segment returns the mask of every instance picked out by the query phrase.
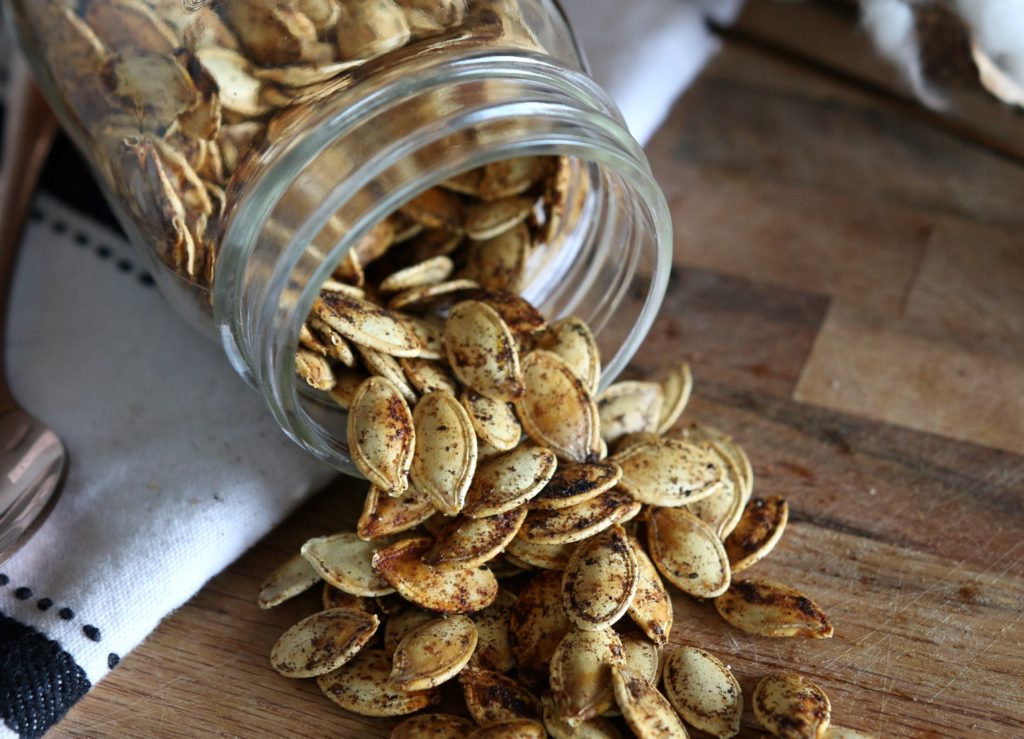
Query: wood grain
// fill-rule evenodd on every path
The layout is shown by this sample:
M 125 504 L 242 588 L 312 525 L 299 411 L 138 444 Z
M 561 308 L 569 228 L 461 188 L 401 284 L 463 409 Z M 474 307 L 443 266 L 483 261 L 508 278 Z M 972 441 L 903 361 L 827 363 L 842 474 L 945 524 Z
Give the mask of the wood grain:
M 835 722 L 884 736 L 1020 736 L 1024 729 L 1024 457 L 916 420 L 960 400 L 921 373 L 888 378 L 916 400 L 891 418 L 869 404 L 825 403 L 809 378 L 855 361 L 864 345 L 887 336 L 890 357 L 920 339 L 975 358 L 988 373 L 997 362 L 1019 367 L 1024 337 L 1018 309 L 1024 169 L 923 123 L 889 102 L 745 48 L 729 46 L 684 98 L 648 150 L 658 176 L 671 200 L 678 231 L 676 266 L 665 306 L 635 364 L 642 370 L 684 356 L 692 361 L 698 384 L 685 420 L 699 419 L 732 432 L 754 460 L 757 495 L 784 495 L 792 504 L 791 524 L 780 545 L 748 575 L 775 578 L 803 589 L 828 611 L 837 628 L 834 640 L 772 640 L 748 636 L 721 623 L 711 606 L 676 594 L 673 642 L 703 645 L 733 666 L 747 696 L 767 671 L 796 670 L 818 681 L 832 697 Z M 352 526 L 364 490 L 361 483 L 343 479 L 303 508 L 173 615 L 65 718 L 55 736 L 387 736 L 394 722 L 355 717 L 329 704 L 310 681 L 287 681 L 271 671 L 265 658 L 278 634 L 318 605 L 312 592 L 266 613 L 253 605 L 259 580 L 306 538 Z M 838 312 L 870 316 L 872 332 L 833 339 Z M 1017 407 L 1008 386 L 990 383 L 965 387 L 966 395 Z M 986 246 L 976 258 L 958 247 L 976 238 Z M 741 736 L 760 736 L 748 707 Z M 861 363 L 858 370 L 877 384 L 879 377 Z

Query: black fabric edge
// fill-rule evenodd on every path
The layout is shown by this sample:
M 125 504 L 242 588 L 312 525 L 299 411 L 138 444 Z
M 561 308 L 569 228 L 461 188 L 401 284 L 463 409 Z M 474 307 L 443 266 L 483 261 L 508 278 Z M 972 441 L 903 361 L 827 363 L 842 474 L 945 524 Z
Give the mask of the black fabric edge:
M 91 685 L 84 671 L 58 643 L 29 626 L 0 612 L 0 717 L 7 727 L 25 739 L 40 737 L 63 717 L 70 708 L 90 689 Z

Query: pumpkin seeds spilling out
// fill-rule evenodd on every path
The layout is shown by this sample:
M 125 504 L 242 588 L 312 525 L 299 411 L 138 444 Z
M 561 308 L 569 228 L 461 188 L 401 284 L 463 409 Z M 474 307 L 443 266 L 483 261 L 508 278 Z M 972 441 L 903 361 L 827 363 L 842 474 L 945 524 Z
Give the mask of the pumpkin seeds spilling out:
M 811 599 L 792 587 L 767 580 L 741 580 L 733 583 L 726 592 L 715 600 L 715 607 L 724 620 L 737 629 L 756 635 L 774 637 L 787 637 L 832 638 L 833 626 L 827 615 Z
M 813 682 L 797 674 L 775 674 L 767 676 L 760 681 L 753 694 L 752 703 L 754 714 L 760 724 L 773 735 L 787 739 L 817 739 L 827 732 L 831 717 L 831 704 L 826 694 Z
M 322 675 L 339 668 L 354 656 L 373 636 L 379 624 L 377 616 L 353 609 L 338 608 L 320 611 L 302 620 L 289 629 L 278 639 L 271 652 L 271 663 L 275 670 L 287 677 L 298 678 Z
M 651 510 L 647 520 L 648 542 L 652 560 L 662 575 L 682 591 L 697 597 L 710 598 L 720 595 L 729 587 L 731 576 L 728 559 L 721 543 L 716 534 L 708 526 L 684 509 L 661 508 Z
M 742 691 L 738 682 L 730 670 L 717 658 L 703 650 L 688 646 L 674 648 L 666 658 L 664 668 L 664 687 L 668 698 L 683 719 L 694 727 L 724 739 L 734 736 L 739 732 L 743 705 Z
M 397 646 L 393 658 L 393 667 L 390 677 L 390 683 L 406 692 L 424 690 L 437 686 L 458 674 L 469 661 L 477 645 L 478 634 L 474 622 L 465 616 L 456 615 L 450 617 L 430 620 L 406 634 Z
M 574 625 L 581 629 L 592 630 L 612 625 L 624 614 L 636 595 L 639 579 L 636 557 L 625 533 L 619 525 L 612 527 L 580 544 L 573 553 L 563 576 L 562 594 L 564 610 Z

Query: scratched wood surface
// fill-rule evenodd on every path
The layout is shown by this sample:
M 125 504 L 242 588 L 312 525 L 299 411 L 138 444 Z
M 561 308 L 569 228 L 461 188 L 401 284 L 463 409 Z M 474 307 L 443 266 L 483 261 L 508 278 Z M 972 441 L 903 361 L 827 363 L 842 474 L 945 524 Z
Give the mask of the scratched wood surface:
M 673 642 L 703 645 L 732 665 L 747 696 L 766 671 L 795 670 L 814 678 L 832 697 L 834 722 L 885 736 L 1024 736 L 1024 381 L 1024 168 L 961 138 L 931 128 L 904 108 L 819 72 L 731 43 L 682 99 L 648 151 L 672 205 L 677 231 L 675 270 L 663 310 L 636 362 L 640 369 L 685 356 L 694 364 L 698 387 L 687 416 L 727 429 L 745 444 L 755 466 L 757 495 L 785 495 L 793 507 L 788 531 L 774 553 L 749 573 L 794 584 L 814 596 L 836 623 L 836 637 L 826 642 L 753 638 L 723 625 L 711 606 L 677 597 Z M 316 607 L 313 593 L 265 613 L 253 606 L 258 584 L 267 571 L 311 536 L 352 526 L 364 489 L 360 483 L 344 479 L 317 497 L 177 611 L 66 717 L 54 736 L 387 736 L 394 722 L 350 716 L 326 701 L 310 681 L 288 681 L 269 670 L 265 656 L 280 632 Z M 748 707 L 742 736 L 760 736 Z

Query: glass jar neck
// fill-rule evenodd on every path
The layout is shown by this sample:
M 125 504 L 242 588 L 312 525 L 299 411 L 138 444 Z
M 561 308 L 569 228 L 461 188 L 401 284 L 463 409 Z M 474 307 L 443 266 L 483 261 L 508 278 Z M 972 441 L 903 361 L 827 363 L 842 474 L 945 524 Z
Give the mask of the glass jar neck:
M 606 355 L 605 383 L 616 376 L 629 361 L 651 324 L 666 288 L 671 259 L 671 230 L 667 207 L 643 154 L 607 94 L 582 73 L 548 57 L 522 50 L 453 49 L 419 51 L 339 87 L 316 111 L 274 127 L 264 154 L 240 180 L 245 183 L 226 219 L 214 290 L 214 313 L 220 337 L 233 364 L 262 394 L 287 434 L 334 466 L 348 467 L 344 432 L 311 417 L 299 398 L 294 378 L 294 355 L 300 328 L 322 284 L 342 258 L 372 227 L 417 194 L 461 172 L 498 160 L 531 155 L 572 156 L 588 171 L 589 189 L 579 227 L 524 290 L 524 295 L 551 318 L 574 313 L 589 321 Z

